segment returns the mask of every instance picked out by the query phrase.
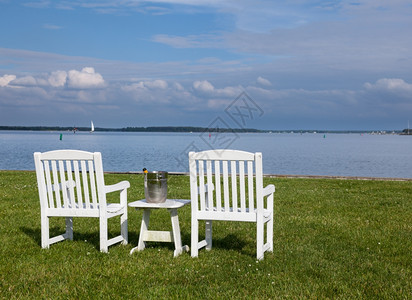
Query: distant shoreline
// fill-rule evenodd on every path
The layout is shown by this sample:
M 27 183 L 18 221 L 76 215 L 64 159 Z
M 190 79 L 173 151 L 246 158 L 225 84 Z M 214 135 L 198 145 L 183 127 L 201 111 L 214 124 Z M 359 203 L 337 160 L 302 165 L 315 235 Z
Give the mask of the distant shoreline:
M 408 135 L 407 130 L 352 130 L 262 130 L 250 128 L 212 128 L 202 127 L 180 126 L 153 126 L 149 127 L 136 127 L 114 128 L 102 128 L 96 127 L 94 131 L 107 132 L 179 132 L 184 133 L 201 132 L 199 133 L 208 132 L 219 132 L 223 133 L 227 132 L 244 133 L 318 133 L 322 134 L 331 133 L 345 133 L 368 134 L 397 134 Z M 90 128 L 86 127 L 70 127 L 48 126 L 0 126 L 0 130 L 17 131 L 39 131 L 84 132 L 90 131 Z M 412 131 L 408 134 L 412 135 Z

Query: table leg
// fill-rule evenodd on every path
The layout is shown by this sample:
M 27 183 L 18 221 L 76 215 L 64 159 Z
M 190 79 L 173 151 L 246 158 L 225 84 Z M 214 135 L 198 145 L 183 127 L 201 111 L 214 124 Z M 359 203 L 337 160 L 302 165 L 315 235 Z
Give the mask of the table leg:
M 170 214 L 171 216 L 171 220 L 173 233 L 173 237 L 175 245 L 174 257 L 176 257 L 182 253 L 184 251 L 188 252 L 190 247 L 186 246 L 188 245 L 182 246 L 181 238 L 179 221 L 178 216 L 177 209 L 169 209 Z
M 151 209 L 144 209 L 143 214 L 140 232 L 139 237 L 138 246 L 134 248 L 130 251 L 130 255 L 131 254 L 136 250 L 141 251 L 145 249 L 145 243 L 144 238 L 145 232 L 149 231 L 148 230 L 150 218 Z

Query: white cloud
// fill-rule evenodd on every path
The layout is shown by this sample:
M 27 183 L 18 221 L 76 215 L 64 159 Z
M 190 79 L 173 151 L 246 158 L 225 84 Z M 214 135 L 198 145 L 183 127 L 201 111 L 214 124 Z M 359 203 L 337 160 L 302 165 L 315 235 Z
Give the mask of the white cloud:
M 272 86 L 272 83 L 268 80 L 260 76 L 257 79 L 257 83 L 258 83 L 264 86 Z
M 151 89 L 166 89 L 168 86 L 167 82 L 163 80 L 155 80 L 153 81 L 146 81 L 144 82 L 144 86 Z
M 174 86 L 177 91 L 184 91 L 184 88 L 180 83 L 176 82 L 175 81 Z
M 90 67 L 85 67 L 80 71 L 74 70 L 70 70 L 68 73 L 68 78 L 67 82 L 69 87 L 74 88 L 95 88 L 104 86 L 105 82 L 101 74 L 95 72 L 94 68 Z
M 207 107 L 213 109 L 222 109 L 222 110 L 229 106 L 230 102 L 229 100 L 221 99 L 211 99 L 207 101 Z
M 1 77 L 0 78 L 0 87 L 4 87 L 9 85 L 8 84 L 12 81 L 16 79 L 16 76 L 14 75 L 8 75 L 6 74 Z
M 68 87 L 73 88 L 83 89 L 100 87 L 104 86 L 105 82 L 101 74 L 95 72 L 94 68 L 87 67 L 79 71 L 75 70 L 65 71 L 60 70 L 51 72 L 49 75 L 45 74 L 41 75 L 30 75 L 21 77 L 17 77 L 14 75 L 5 75 L 0 78 L 0 86 L 26 87 L 35 86 L 40 86 L 63 87 L 67 85 Z
M 26 86 L 36 86 L 37 84 L 37 80 L 32 76 L 23 76 L 25 77 L 18 78 L 13 81 L 14 86 L 15 85 Z
M 193 86 L 195 90 L 207 93 L 213 92 L 214 91 L 214 87 L 211 83 L 206 80 L 202 81 L 195 81 L 193 84 Z
M 406 82 L 402 79 L 396 78 L 385 78 L 377 80 L 374 84 L 369 83 L 365 83 L 364 86 L 367 95 L 369 93 L 369 97 L 374 99 L 374 103 L 382 103 L 394 108 L 398 104 L 402 103 L 406 105 L 403 109 L 405 113 L 406 112 L 412 109 L 412 84 Z M 387 111 L 387 108 L 384 109 Z
M 215 48 L 219 46 L 223 46 L 221 37 L 216 35 L 207 34 L 183 36 L 176 36 L 161 34 L 152 37 L 152 41 L 165 44 L 175 48 Z
M 131 91 L 137 89 L 145 89 L 145 86 L 143 81 L 140 81 L 140 82 L 129 85 L 124 86 L 124 89 L 128 91 Z
M 52 72 L 48 79 L 49 84 L 54 87 L 62 87 L 66 84 L 67 78 L 67 72 L 65 71 L 54 71 L 56 72 Z
M 233 100 L 234 99 L 243 91 L 242 87 L 235 87 L 229 86 L 219 89 L 215 89 L 217 95 L 229 98 Z
M 148 90 L 146 89 L 155 90 L 165 90 L 168 88 L 168 84 L 166 81 L 162 80 L 155 80 L 151 81 L 139 81 L 139 82 L 128 85 L 123 86 L 122 88 L 124 91 L 143 90 Z
M 392 78 L 393 79 L 386 78 L 382 78 L 384 79 L 379 79 L 375 84 L 367 83 L 364 85 L 366 89 L 373 90 L 378 90 L 397 91 L 407 91 L 412 92 L 412 84 L 410 84 L 406 82 L 402 79 Z

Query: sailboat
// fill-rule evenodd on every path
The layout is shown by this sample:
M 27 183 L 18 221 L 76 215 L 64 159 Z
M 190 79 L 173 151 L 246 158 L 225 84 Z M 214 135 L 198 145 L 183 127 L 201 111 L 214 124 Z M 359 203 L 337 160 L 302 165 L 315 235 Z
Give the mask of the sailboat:
M 94 125 L 92 120 L 91 122 L 91 130 L 90 131 L 91 133 L 95 131 Z

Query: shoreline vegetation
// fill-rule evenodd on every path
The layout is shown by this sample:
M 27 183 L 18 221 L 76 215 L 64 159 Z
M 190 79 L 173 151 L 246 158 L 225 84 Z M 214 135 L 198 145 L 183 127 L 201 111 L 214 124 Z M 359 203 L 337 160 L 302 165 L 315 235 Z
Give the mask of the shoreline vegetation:
M 262 130 L 250 128 L 211 128 L 203 127 L 181 126 L 152 126 L 150 127 L 136 127 L 114 128 L 103 128 L 95 127 L 93 131 L 102 132 L 166 132 L 189 133 L 217 132 L 222 133 L 232 132 L 239 133 L 315 133 L 319 133 L 323 134 L 330 133 L 345 133 L 368 134 L 377 134 L 381 135 L 388 134 L 412 135 L 412 130 L 407 129 L 401 130 L 378 130 L 374 131 L 370 130 L 295 130 Z M 81 132 L 90 132 L 90 127 L 71 127 L 49 126 L 0 126 L 0 130 L 17 131 L 45 131 L 74 132 L 72 133 Z

